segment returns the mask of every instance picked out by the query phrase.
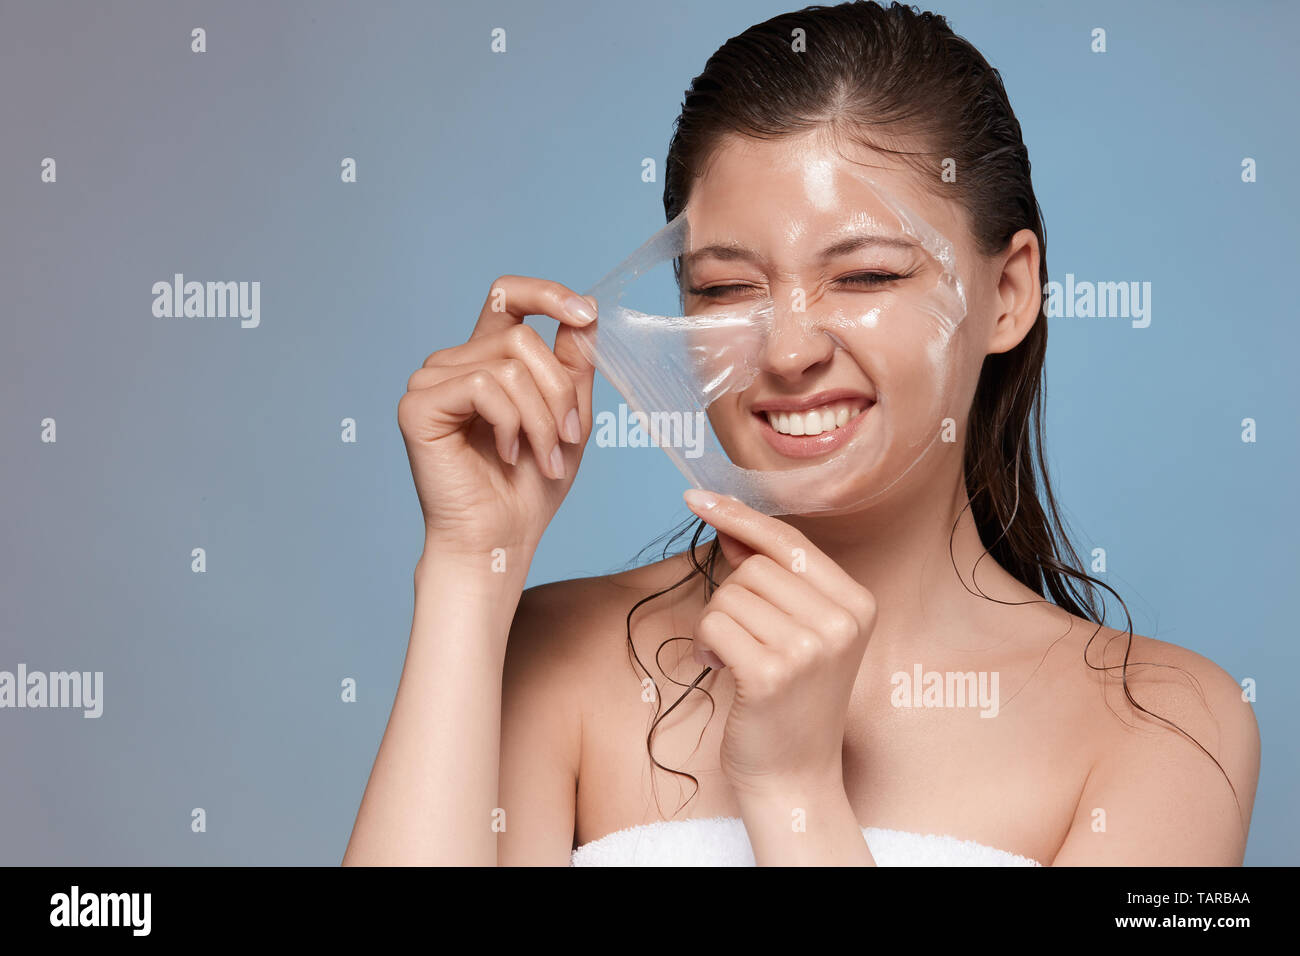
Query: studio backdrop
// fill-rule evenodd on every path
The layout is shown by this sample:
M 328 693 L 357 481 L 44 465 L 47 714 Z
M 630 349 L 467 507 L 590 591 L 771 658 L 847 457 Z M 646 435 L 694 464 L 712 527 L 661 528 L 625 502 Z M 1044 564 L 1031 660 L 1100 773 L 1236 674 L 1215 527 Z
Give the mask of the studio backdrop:
M 5 864 L 338 864 L 397 688 L 411 620 L 414 570 L 424 533 L 395 411 L 409 376 L 432 351 L 465 341 L 495 277 L 531 274 L 586 290 L 664 222 L 662 165 L 683 90 L 723 40 L 796 4 L 764 2 L 60 2 L 0 1 L 0 391 L 0 671 L 17 687 L 36 674 L 57 675 L 42 705 L 0 707 L 0 857 Z M 1264 758 L 1246 863 L 1295 864 L 1300 858 L 1295 802 L 1300 762 L 1295 596 L 1298 446 L 1296 273 L 1300 143 L 1293 117 L 1300 10 L 1293 3 L 945 2 L 934 6 L 1000 70 L 1023 128 L 1046 224 L 1054 306 L 1047 363 L 1046 426 L 1051 473 L 1087 567 L 1128 601 L 1135 631 L 1190 648 L 1223 666 L 1255 700 Z M 543 541 L 529 584 L 618 570 L 684 517 L 684 479 L 661 449 L 592 440 L 575 485 Z M 595 411 L 618 417 L 622 396 L 598 378 Z M 185 308 L 191 283 L 202 284 L 201 307 Z M 530 319 L 550 342 L 556 323 Z

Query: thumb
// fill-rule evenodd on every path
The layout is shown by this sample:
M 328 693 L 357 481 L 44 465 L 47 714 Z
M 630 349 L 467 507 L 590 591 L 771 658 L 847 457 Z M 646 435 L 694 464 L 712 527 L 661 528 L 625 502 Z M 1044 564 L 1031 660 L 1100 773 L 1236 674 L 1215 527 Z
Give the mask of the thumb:
M 588 326 L 577 328 L 561 323 L 557 332 L 553 348 L 554 353 L 563 365 L 580 380 L 584 376 L 594 376 L 594 366 L 588 357 L 594 351 L 596 330 L 594 322 Z M 594 313 L 597 309 L 596 299 L 589 295 L 581 297 L 591 304 Z

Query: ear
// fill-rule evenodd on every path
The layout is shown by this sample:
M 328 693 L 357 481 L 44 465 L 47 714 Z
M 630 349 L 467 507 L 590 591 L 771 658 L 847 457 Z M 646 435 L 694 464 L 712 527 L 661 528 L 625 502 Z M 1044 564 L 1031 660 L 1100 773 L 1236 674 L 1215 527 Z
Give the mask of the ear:
M 1037 237 L 1031 229 L 1021 229 L 1012 237 L 1005 252 L 1001 254 L 1002 268 L 996 287 L 996 313 L 987 346 L 988 354 L 1008 352 L 1022 341 L 1038 318 L 1042 301 L 1042 290 L 1039 275 L 1041 255 Z

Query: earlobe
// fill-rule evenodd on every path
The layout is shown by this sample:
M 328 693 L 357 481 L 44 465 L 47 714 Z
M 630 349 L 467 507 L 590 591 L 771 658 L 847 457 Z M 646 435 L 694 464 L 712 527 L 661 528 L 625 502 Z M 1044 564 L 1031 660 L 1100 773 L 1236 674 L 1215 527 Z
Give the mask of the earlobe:
M 1007 352 L 1019 345 L 1039 318 L 1042 302 L 1042 287 L 1039 276 L 1040 254 L 1037 236 L 1030 229 L 1022 229 L 1013 236 L 1001 258 L 1003 264 L 997 287 L 998 310 L 991 330 L 987 350 L 989 354 Z

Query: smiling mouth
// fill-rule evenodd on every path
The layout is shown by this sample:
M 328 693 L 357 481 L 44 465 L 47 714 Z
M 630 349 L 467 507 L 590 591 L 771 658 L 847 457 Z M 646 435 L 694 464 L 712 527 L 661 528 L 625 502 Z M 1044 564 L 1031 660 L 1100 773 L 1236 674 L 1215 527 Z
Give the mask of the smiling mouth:
M 768 445 L 785 458 L 813 458 L 836 450 L 847 443 L 863 426 L 877 400 L 860 392 L 845 389 L 811 395 L 803 399 L 773 400 L 757 403 L 751 414 Z
M 771 428 L 780 434 L 790 436 L 817 436 L 846 426 L 866 409 L 870 403 L 859 401 L 833 402 L 803 412 L 767 411 L 756 413 L 765 417 Z

